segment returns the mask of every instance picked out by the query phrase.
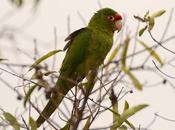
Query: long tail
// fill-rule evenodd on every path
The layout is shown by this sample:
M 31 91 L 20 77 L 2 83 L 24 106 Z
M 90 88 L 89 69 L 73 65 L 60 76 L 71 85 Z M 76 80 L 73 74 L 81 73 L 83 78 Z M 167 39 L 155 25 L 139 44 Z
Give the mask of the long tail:
M 36 123 L 37 127 L 40 127 L 52 114 L 57 108 L 60 104 L 63 99 L 70 89 L 70 88 L 74 86 L 70 85 L 72 86 L 69 86 L 69 90 L 66 86 L 62 86 L 63 84 L 60 86 L 60 85 L 58 86 L 60 80 L 58 78 L 57 87 L 54 88 L 57 89 L 53 92 L 51 97 L 49 101 L 42 112 L 41 113 L 37 120 L 36 119 Z

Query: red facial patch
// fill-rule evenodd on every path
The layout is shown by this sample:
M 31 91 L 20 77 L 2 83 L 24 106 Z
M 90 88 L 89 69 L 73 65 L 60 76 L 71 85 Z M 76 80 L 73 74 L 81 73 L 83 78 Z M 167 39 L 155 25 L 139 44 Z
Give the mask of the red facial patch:
M 116 13 L 115 18 L 116 21 L 121 20 L 122 20 L 121 14 L 120 16 L 118 13 Z

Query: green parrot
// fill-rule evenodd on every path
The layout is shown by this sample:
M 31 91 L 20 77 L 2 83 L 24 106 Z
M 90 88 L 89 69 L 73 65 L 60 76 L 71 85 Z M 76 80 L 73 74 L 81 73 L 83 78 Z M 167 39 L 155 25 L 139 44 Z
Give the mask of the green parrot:
M 83 80 L 88 74 L 88 73 L 94 69 L 98 69 L 99 66 L 103 63 L 106 56 L 110 50 L 112 46 L 113 42 L 113 37 L 115 30 L 120 31 L 122 27 L 122 21 L 121 23 L 122 18 L 120 14 L 113 10 L 109 8 L 104 8 L 99 10 L 93 15 L 87 27 L 83 28 L 80 29 L 70 34 L 65 40 L 65 41 L 69 41 L 68 42 L 64 48 L 64 50 L 67 50 L 66 55 L 63 61 L 62 66 L 60 70 L 60 74 L 57 81 L 53 91 L 50 99 L 42 112 L 36 121 L 37 127 L 41 127 L 39 126 L 44 123 L 52 114 L 60 104 L 65 96 L 68 92 L 70 90 L 77 84 Z

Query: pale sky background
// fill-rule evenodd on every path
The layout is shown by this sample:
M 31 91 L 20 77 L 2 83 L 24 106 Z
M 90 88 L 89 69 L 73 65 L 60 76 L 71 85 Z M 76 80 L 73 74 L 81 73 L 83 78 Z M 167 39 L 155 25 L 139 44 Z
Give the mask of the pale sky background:
M 15 33 L 15 38 L 20 42 L 14 43 L 12 42 L 3 37 L 2 39 L 0 36 L 0 56 L 8 59 L 12 63 L 32 63 L 32 61 L 28 59 L 24 56 L 19 56 L 19 52 L 14 49 L 14 44 L 19 48 L 33 55 L 33 39 L 36 38 L 37 40 L 40 56 L 41 56 L 54 49 L 54 36 L 53 31 L 55 26 L 57 28 L 58 42 L 58 49 L 60 49 L 65 45 L 64 38 L 68 35 L 67 22 L 68 15 L 70 18 L 71 27 L 70 30 L 71 32 L 75 30 L 85 26 L 85 25 L 80 18 L 77 12 L 79 12 L 84 18 L 87 23 L 91 16 L 100 8 L 97 0 L 49 0 L 42 0 L 41 4 L 39 5 L 38 10 L 34 13 L 32 9 L 30 0 L 26 1 L 26 5 L 21 9 L 17 10 L 9 4 L 8 0 L 0 0 L 0 31 L 2 31 L 2 28 L 10 26 L 17 30 Z M 144 89 L 143 92 L 139 92 L 135 91 L 133 95 L 127 95 L 126 98 L 132 106 L 138 104 L 142 103 L 146 103 L 151 106 L 140 112 L 135 115 L 131 119 L 137 127 L 140 123 L 142 127 L 146 127 L 154 117 L 154 113 L 157 113 L 171 119 L 175 119 L 175 91 L 168 85 L 164 86 L 154 87 Z M 170 13 L 171 9 L 175 7 L 175 0 L 107 0 L 100 0 L 102 7 L 109 7 L 123 14 L 125 14 L 126 18 L 126 25 L 133 35 L 137 26 L 137 21 L 133 17 L 133 15 L 139 15 L 143 16 L 146 11 L 154 12 L 160 9 L 164 9 L 167 10 L 166 14 L 158 19 L 155 27 L 153 31 L 156 38 L 160 38 L 165 27 L 167 22 L 168 17 Z M 22 102 L 16 102 L 16 94 L 7 87 L 2 83 L 0 81 L 0 107 L 7 111 L 13 113 L 21 106 Z M 175 130 L 175 122 L 171 122 L 163 120 L 158 118 L 154 124 L 154 125 L 149 128 L 151 130 Z M 3 73 L 0 76 L 5 79 L 11 84 L 15 86 L 20 83 L 19 79 L 8 74 Z M 111 116 L 107 114 L 102 118 L 97 120 L 94 126 L 104 126 L 106 122 L 110 122 Z M 171 25 L 169 30 L 166 36 L 166 38 L 175 34 L 175 14 L 174 12 Z M 163 60 L 164 59 L 169 59 L 173 55 L 162 49 L 159 49 L 159 52 Z M 164 69 L 163 70 L 169 74 L 174 75 L 175 69 L 169 66 Z M 147 34 L 143 34 L 145 35 L 141 38 L 150 43 L 149 45 L 155 44 Z M 154 77 L 149 77 L 149 75 L 139 75 L 141 79 L 146 77 L 149 78 L 149 82 L 155 83 L 153 82 L 155 81 Z M 174 41 L 165 44 L 165 45 L 175 51 Z M 61 61 L 63 56 L 58 55 L 58 61 Z M 61 62 L 58 62 L 58 69 Z M 149 63 L 152 64 L 151 57 Z M 174 83 L 173 79 L 169 79 Z M 1 65 L 2 69 L 5 66 Z

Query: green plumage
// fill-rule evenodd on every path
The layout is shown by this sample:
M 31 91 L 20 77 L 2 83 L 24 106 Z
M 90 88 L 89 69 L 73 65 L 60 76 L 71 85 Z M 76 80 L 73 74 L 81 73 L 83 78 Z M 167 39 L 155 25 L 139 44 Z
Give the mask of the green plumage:
M 91 70 L 96 69 L 102 64 L 107 54 L 110 50 L 112 46 L 113 40 L 113 35 L 115 30 L 115 23 L 112 22 L 107 19 L 108 16 L 113 16 L 117 13 L 111 9 L 107 8 L 98 11 L 91 19 L 88 26 L 86 27 L 76 31 L 69 35 L 66 39 L 68 42 L 64 49 L 65 51 L 67 48 L 67 52 L 61 67 L 60 71 L 60 75 L 58 79 L 54 90 L 50 99 L 48 103 L 37 120 L 36 122 L 38 127 L 46 120 L 47 120 L 56 109 L 59 105 L 64 97 L 72 87 L 73 87 L 78 83 L 84 79 Z

